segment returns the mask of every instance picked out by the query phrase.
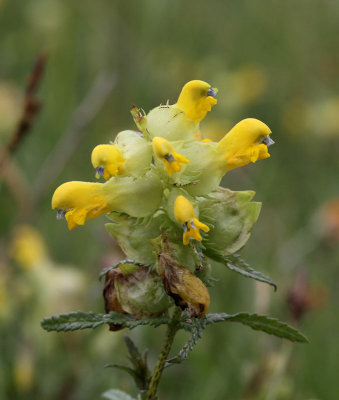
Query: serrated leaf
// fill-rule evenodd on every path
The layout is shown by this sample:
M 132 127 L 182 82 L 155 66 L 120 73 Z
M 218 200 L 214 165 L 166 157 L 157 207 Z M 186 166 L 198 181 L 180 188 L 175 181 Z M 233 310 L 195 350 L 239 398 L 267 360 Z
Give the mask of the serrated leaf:
M 98 314 L 91 312 L 83 312 L 80 311 L 67 314 L 63 314 L 46 318 L 41 321 L 41 325 L 45 330 L 50 331 L 72 331 L 82 329 L 92 328 L 93 329 L 105 323 L 104 314 Z
M 163 324 L 167 325 L 170 321 L 170 319 L 166 317 L 150 318 L 141 319 L 117 312 L 111 312 L 108 314 L 99 314 L 92 312 L 83 312 L 80 311 L 67 314 L 64 314 L 43 319 L 41 323 L 42 328 L 48 331 L 72 331 L 92 328 L 93 329 L 103 324 L 110 324 L 119 325 L 124 328 L 132 329 L 140 325 L 148 325 L 157 327 Z
M 297 342 L 304 343 L 309 341 L 301 332 L 285 323 L 273 318 L 268 317 L 264 315 L 253 314 L 243 313 L 239 313 L 231 315 L 224 313 L 220 313 L 218 314 L 206 314 L 205 321 L 206 325 L 212 324 L 218 322 L 226 321 L 233 322 L 238 322 L 248 326 L 255 330 L 259 330 L 278 337 L 287 339 L 293 342 Z
M 109 400 L 137 400 L 126 393 L 121 391 L 117 389 L 112 389 L 107 391 L 102 394 L 102 397 Z
M 254 279 L 268 284 L 274 287 L 275 292 L 277 289 L 277 285 L 272 279 L 260 272 L 255 270 L 245 261 L 237 254 L 230 255 L 226 256 L 221 255 L 216 251 L 209 249 L 205 251 L 206 255 L 212 259 L 224 265 L 231 270 L 240 274 L 246 277 Z

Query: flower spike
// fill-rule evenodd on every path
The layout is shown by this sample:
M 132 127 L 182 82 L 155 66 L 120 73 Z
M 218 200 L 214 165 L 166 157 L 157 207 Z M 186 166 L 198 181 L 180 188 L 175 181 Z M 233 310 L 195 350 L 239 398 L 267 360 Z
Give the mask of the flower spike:
M 96 178 L 103 176 L 105 180 L 109 179 L 113 176 L 117 176 L 124 173 L 124 167 L 125 160 L 117 146 L 109 144 L 107 145 L 99 145 L 94 148 L 92 152 L 91 159 L 93 167 L 96 169 Z
M 155 137 L 153 140 L 153 149 L 155 154 L 159 159 L 163 161 L 167 172 L 171 177 L 173 173 L 181 171 L 182 164 L 188 164 L 189 160 L 185 157 L 180 154 L 175 152 L 173 147 L 171 143 L 165 139 L 161 137 Z
M 175 200 L 174 209 L 174 214 L 177 221 L 183 225 L 183 231 L 184 229 L 183 238 L 183 244 L 188 246 L 190 237 L 201 242 L 202 238 L 200 233 L 200 229 L 207 233 L 210 229 L 208 226 L 200 222 L 196 216 L 193 206 L 190 201 L 180 194 Z

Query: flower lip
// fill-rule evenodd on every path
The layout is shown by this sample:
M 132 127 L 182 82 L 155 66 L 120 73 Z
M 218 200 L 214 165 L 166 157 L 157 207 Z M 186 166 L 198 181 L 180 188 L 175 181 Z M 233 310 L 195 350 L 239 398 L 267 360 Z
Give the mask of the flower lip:
M 193 219 L 190 223 L 191 227 L 196 230 L 197 228 L 194 223 L 194 221 Z
M 59 220 L 63 219 L 64 218 L 67 211 L 63 209 L 59 209 L 58 208 L 57 213 L 56 219 Z
M 169 164 L 170 164 L 175 161 L 176 161 L 176 160 L 172 154 L 170 153 L 169 153 L 165 155 L 164 158 Z
M 97 174 L 99 178 L 100 177 L 104 175 L 104 167 L 99 166 L 101 167 L 96 168 L 96 176 Z
M 276 143 L 275 142 L 275 141 L 270 138 L 270 136 L 266 136 L 262 141 L 262 144 L 264 144 L 268 147 Z
M 215 88 L 210 87 L 207 92 L 207 96 L 212 96 L 210 97 L 216 98 L 216 97 L 218 90 Z

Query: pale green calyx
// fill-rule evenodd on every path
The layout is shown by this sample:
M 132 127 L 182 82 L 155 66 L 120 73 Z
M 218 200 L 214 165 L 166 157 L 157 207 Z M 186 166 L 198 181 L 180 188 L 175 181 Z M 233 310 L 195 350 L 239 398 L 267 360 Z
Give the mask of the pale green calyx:
M 217 90 L 205 82 L 197 80 L 187 83 L 183 88 L 176 103 L 158 106 L 147 114 L 133 105 L 131 112 L 138 131 L 126 130 L 119 133 L 111 144 L 98 144 L 92 152 L 92 163 L 98 174 L 104 177 L 105 183 L 82 182 L 78 181 L 68 182 L 58 187 L 53 195 L 52 208 L 56 210 L 59 219 L 65 216 L 69 229 L 84 225 L 86 221 L 106 214 L 111 221 L 106 227 L 128 257 L 143 266 L 134 273 L 142 276 L 140 285 L 121 271 L 111 274 L 114 290 L 109 302 L 120 312 L 126 312 L 133 315 L 156 315 L 167 310 L 171 295 L 180 306 L 188 309 L 192 316 L 200 317 L 207 311 L 209 304 L 209 295 L 205 285 L 194 275 L 198 274 L 207 281 L 213 259 L 220 259 L 239 250 L 248 240 L 252 227 L 259 215 L 261 204 L 251 201 L 254 191 L 236 192 L 219 187 L 220 181 L 229 170 L 270 157 L 267 147 L 273 142 L 269 136 L 271 132 L 267 125 L 256 119 L 247 118 L 235 125 L 218 143 L 201 139 L 200 122 L 217 102 L 216 98 Z M 172 268 L 166 271 L 161 267 L 172 259 Z M 155 307 L 156 302 L 165 306 Z M 216 252 L 218 257 L 212 258 Z

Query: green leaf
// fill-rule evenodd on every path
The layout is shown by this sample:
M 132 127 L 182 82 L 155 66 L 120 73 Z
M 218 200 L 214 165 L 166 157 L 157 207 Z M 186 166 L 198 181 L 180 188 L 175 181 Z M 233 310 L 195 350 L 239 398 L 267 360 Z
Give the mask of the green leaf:
M 116 389 L 112 389 L 107 391 L 102 394 L 102 397 L 109 400 L 137 400 L 126 393 Z
M 298 342 L 302 343 L 309 342 L 307 338 L 300 332 L 296 329 L 283 322 L 278 321 L 277 319 L 268 317 L 264 315 L 253 314 L 243 313 L 239 313 L 231 315 L 224 313 L 217 314 L 208 314 L 204 317 L 206 325 L 212 324 L 218 322 L 226 321 L 233 322 L 238 322 L 248 326 L 255 330 L 259 330 L 278 337 L 282 338 L 287 339 L 293 342 Z M 184 327 L 187 329 L 187 326 Z
M 119 325 L 123 328 L 127 328 L 132 329 L 140 325 L 148 325 L 157 327 L 163 324 L 168 324 L 171 320 L 166 317 L 140 319 L 132 316 L 116 312 L 111 312 L 108 314 L 99 314 L 92 312 L 83 312 L 80 311 L 67 314 L 64 314 L 43 319 L 41 323 L 42 328 L 48 331 L 72 331 L 84 329 L 93 329 L 103 324 L 110 324 Z
M 126 372 L 133 377 L 134 380 L 138 380 L 139 378 L 139 377 L 135 370 L 127 366 L 122 365 L 118 364 L 107 364 L 103 367 L 106 368 L 114 368 L 119 369 Z
M 142 356 L 140 352 L 134 342 L 133 342 L 131 338 L 126 335 L 125 334 L 124 338 L 126 346 L 133 361 L 134 360 L 141 360 Z
M 43 319 L 41 323 L 42 328 L 48 331 L 72 331 L 82 329 L 92 328 L 93 329 L 105 323 L 104 314 L 98 314 L 91 312 L 83 312 L 79 311 L 67 314 L 63 314 Z
M 133 364 L 133 368 L 124 365 L 116 364 L 109 364 L 104 367 L 116 368 L 122 370 L 126 372 L 133 377 L 136 385 L 140 390 L 147 390 L 149 383 L 150 377 L 150 373 L 148 368 L 147 359 L 147 350 L 145 353 L 143 358 L 137 347 L 134 343 L 129 337 L 125 335 L 124 337 L 126 345 L 128 349 L 130 356 L 128 356 L 129 361 Z
M 250 278 L 266 283 L 274 287 L 275 292 L 277 289 L 277 285 L 272 279 L 260 272 L 255 270 L 237 254 L 230 255 L 226 256 L 221 255 L 217 252 L 210 249 L 205 251 L 206 255 L 212 259 L 220 263 L 224 264 L 227 268 L 244 276 Z

